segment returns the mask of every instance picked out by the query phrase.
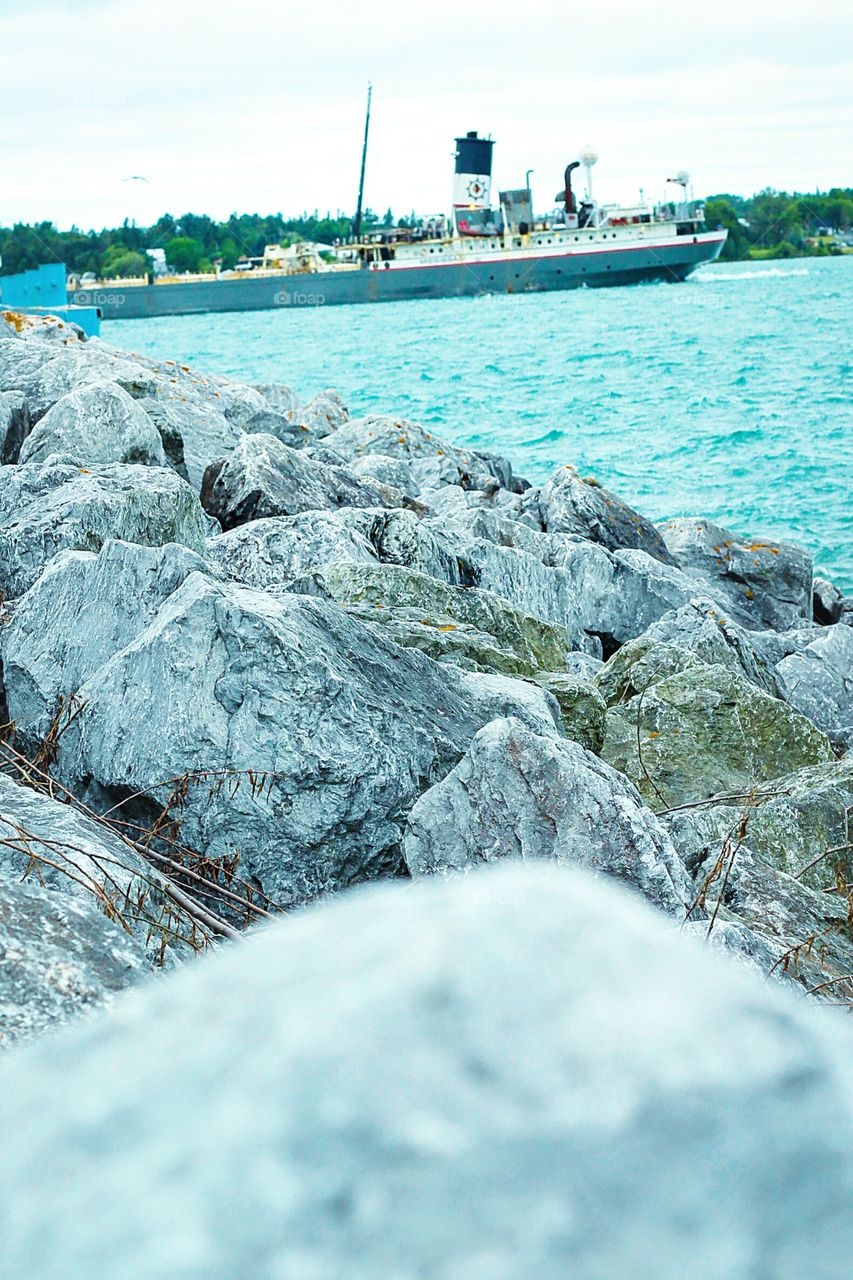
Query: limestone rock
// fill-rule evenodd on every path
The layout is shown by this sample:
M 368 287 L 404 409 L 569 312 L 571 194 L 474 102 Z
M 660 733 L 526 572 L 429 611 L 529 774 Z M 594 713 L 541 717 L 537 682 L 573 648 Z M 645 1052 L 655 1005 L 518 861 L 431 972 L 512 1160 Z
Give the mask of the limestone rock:
M 802 884 L 820 892 L 841 882 L 853 883 L 853 851 L 850 846 L 853 829 L 853 756 L 801 769 L 745 792 L 742 796 L 667 814 L 664 819 L 688 867 L 694 872 L 700 864 L 718 856 L 728 835 L 743 840 L 758 859 Z
M 136 791 L 146 795 L 125 812 L 150 821 L 172 789 L 165 781 L 189 773 L 196 778 L 182 807 L 182 842 L 210 857 L 241 855 L 240 875 L 260 881 L 267 895 L 283 903 L 302 901 L 321 892 L 399 869 L 399 828 L 417 796 L 456 763 L 479 727 L 507 709 L 542 731 L 558 734 L 556 704 L 541 690 L 506 679 L 495 686 L 387 642 L 328 602 L 296 596 L 273 597 L 192 572 L 139 633 L 75 690 L 84 708 L 59 737 L 56 776 L 103 811 Z M 68 607 L 68 594 L 56 595 L 51 637 L 57 653 L 76 654 L 84 641 L 79 616 Z M 21 652 L 8 674 L 10 703 L 40 706 L 27 698 L 25 657 Z M 98 557 L 104 585 L 92 588 L 107 612 L 115 564 Z M 209 783 L 227 769 L 234 785 L 218 789 Z M 114 609 L 125 610 L 120 592 Z M 23 717 L 18 732 L 31 728 Z
M 624 501 L 590 478 L 581 478 L 575 469 L 567 466 L 559 469 L 539 491 L 531 491 L 525 497 L 525 506 L 537 515 L 545 532 L 573 534 L 600 544 L 610 550 L 632 549 L 644 551 L 665 564 L 674 563 L 658 530 Z
M 458 584 L 462 575 L 458 561 L 441 546 L 429 527 L 411 511 L 376 508 L 345 508 L 335 511 L 307 511 L 294 516 L 256 520 L 209 539 L 205 555 L 230 578 L 264 590 L 288 590 L 295 582 L 316 570 L 343 562 L 400 564 L 453 584 Z
M 763 1276 L 835 1280 L 847 1273 L 853 1240 L 849 1209 L 853 1164 L 850 1027 L 775 990 L 680 935 L 632 895 L 573 870 L 526 865 L 448 880 L 375 888 L 297 916 L 204 963 L 123 999 L 120 1015 L 7 1057 L 0 1067 L 0 1165 L 3 1280 L 131 1279 L 143 1267 L 148 1279 L 282 1275 L 365 1280 L 410 1275 L 487 1280 L 564 1280 L 566 1275 L 662 1280 Z
M 691 882 L 669 838 L 632 785 L 577 743 L 539 736 L 514 719 L 499 719 L 478 732 L 461 762 L 441 781 L 423 795 L 410 813 L 403 845 L 405 861 L 412 875 L 465 871 L 482 863 L 505 858 L 548 859 L 570 863 L 626 881 L 667 912 L 682 914 L 693 898 Z
M 368 565 L 339 563 L 331 565 L 297 584 L 296 588 L 327 596 L 342 605 L 373 609 L 377 623 L 381 624 L 385 610 L 419 611 L 427 626 L 448 627 L 461 623 L 494 637 L 501 647 L 512 650 L 522 661 L 526 672 L 561 670 L 569 646 L 565 629 L 524 614 L 490 592 L 453 586 L 399 565 L 387 564 Z
M 812 560 L 806 552 L 793 544 L 759 538 L 741 538 L 707 519 L 690 517 L 670 520 L 660 527 L 671 556 L 681 567 L 702 575 L 714 588 L 716 593 L 723 591 L 732 604 L 752 618 L 754 625 L 782 631 L 812 621 Z
M 728 846 L 720 845 L 696 871 L 696 884 L 703 891 L 702 902 L 709 917 L 719 913 L 713 922 L 699 922 L 692 926 L 698 935 L 715 942 L 714 933 L 722 925 L 727 947 L 750 961 L 770 980 L 788 980 L 821 999 L 835 1003 L 853 1000 L 853 936 L 848 918 L 846 899 L 820 893 L 756 856 L 750 847 L 734 839 Z M 725 930 L 726 923 L 734 923 L 735 929 Z
M 840 620 L 844 596 L 841 591 L 832 583 L 822 577 L 815 577 L 813 581 L 813 613 L 814 621 L 821 625 L 830 625 L 836 623 Z
M 370 416 L 365 418 L 349 421 L 326 437 L 323 444 L 349 461 L 355 461 L 359 456 L 379 454 L 408 461 L 410 473 L 421 495 L 455 484 L 465 490 L 519 489 L 524 485 L 513 474 L 511 466 L 506 459 L 457 447 L 441 440 L 416 422 L 385 416 Z
M 273 437 L 262 434 L 244 434 L 230 456 L 206 468 L 202 489 L 202 502 L 208 512 L 217 518 L 225 531 L 247 521 L 268 517 L 293 515 L 303 511 L 336 509 L 346 505 L 361 507 L 398 507 L 404 504 L 404 496 L 370 479 L 359 479 L 343 468 L 317 462 Z
M 448 662 L 471 672 L 498 674 L 514 677 L 532 677 L 540 670 L 540 664 L 526 644 L 513 645 L 468 623 L 456 621 L 446 614 L 432 612 L 428 618 L 418 608 L 363 606 L 346 606 L 347 613 L 401 647 L 417 649 L 437 662 Z
M 0 464 L 17 463 L 21 447 L 30 430 L 30 422 L 28 404 L 23 392 L 17 391 L 0 392 Z
M 589 654 L 581 652 L 573 652 L 568 655 L 566 662 L 566 673 L 575 677 L 587 683 L 591 683 L 593 679 L 604 665 L 601 659 Z
M 89 383 L 114 382 L 134 397 L 153 393 L 156 381 L 151 371 L 124 353 L 114 352 L 94 341 L 61 345 L 0 337 L 0 391 L 18 390 L 26 396 L 32 421 L 37 422 L 57 400 Z
M 243 433 L 240 428 L 229 422 L 214 401 L 207 403 L 190 402 L 158 387 L 158 395 L 139 400 L 139 406 L 146 412 L 159 433 L 168 461 L 192 486 L 196 492 L 200 492 L 206 467 L 233 450 Z
M 601 752 L 605 734 L 606 704 L 601 694 L 595 686 L 581 677 L 569 673 L 549 672 L 536 676 L 537 683 L 554 695 L 560 708 L 562 724 L 567 737 L 598 756 Z
M 34 752 L 47 734 L 62 699 L 66 701 L 116 653 L 128 645 L 152 621 L 163 604 L 191 573 L 210 568 L 193 550 L 174 544 L 152 548 L 109 540 L 97 554 L 84 551 L 60 551 L 34 585 L 19 600 L 5 628 L 0 631 L 0 650 L 5 678 L 9 716 L 17 722 L 26 749 Z
M 628 776 L 653 807 L 669 807 L 709 798 L 717 794 L 744 793 L 751 787 L 803 767 L 831 760 L 834 754 L 825 735 L 788 705 L 764 693 L 743 676 L 720 665 L 698 664 L 647 687 L 641 694 L 608 709 L 602 757 Z
M 826 733 L 832 742 L 842 750 L 849 750 L 853 745 L 853 628 L 839 624 L 822 627 L 806 646 L 782 659 L 775 668 L 781 691 L 781 696 Z
M 96 1008 L 146 973 L 143 948 L 92 904 L 50 894 L 34 881 L 21 884 L 0 875 L 0 1049 L 53 1028 L 77 1014 Z
M 694 598 L 689 604 L 668 613 L 651 625 L 639 636 L 620 647 L 595 677 L 595 682 L 608 705 L 627 700 L 663 678 L 700 663 L 722 666 L 743 675 L 759 688 L 774 697 L 780 692 L 772 668 L 765 662 L 751 642 L 751 634 L 731 621 L 709 598 Z
M 119 930 L 128 946 L 149 968 L 170 965 L 192 953 L 192 924 L 171 906 L 165 882 L 155 869 L 116 834 L 70 804 L 63 803 L 16 783 L 0 772 L 0 880 L 23 880 L 43 888 L 57 904 L 54 918 L 59 928 L 63 903 L 77 903 L 81 920 L 90 917 L 93 908 Z M 94 926 L 88 930 L 92 939 L 112 937 L 110 930 L 94 931 Z
M 163 466 L 166 460 L 160 435 L 148 416 L 117 383 L 91 383 L 60 398 L 43 416 L 23 443 L 18 461 L 37 463 L 46 461 L 51 455 L 62 456 L 83 466 L 113 463 L 124 463 Z
M 358 456 L 348 464 L 353 474 L 360 477 L 366 476 L 381 483 L 398 489 L 411 499 L 417 499 L 420 493 L 420 487 L 413 476 L 409 464 L 404 460 L 377 453 L 371 453 Z
M 0 589 L 7 598 L 16 597 L 32 586 L 50 559 L 59 551 L 69 549 L 96 551 L 111 537 L 154 547 L 174 541 L 201 552 L 208 532 L 208 521 L 190 487 L 169 469 L 113 464 L 90 469 L 59 463 L 43 463 L 0 468 Z

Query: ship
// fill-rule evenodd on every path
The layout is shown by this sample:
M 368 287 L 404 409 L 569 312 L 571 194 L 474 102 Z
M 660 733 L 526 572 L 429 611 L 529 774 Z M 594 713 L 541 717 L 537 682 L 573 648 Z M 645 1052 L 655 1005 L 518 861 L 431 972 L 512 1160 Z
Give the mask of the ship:
M 295 245 L 282 252 L 271 246 L 256 270 L 134 284 L 117 280 L 70 292 L 74 305 L 99 307 L 104 320 L 187 314 L 292 308 L 529 293 L 656 282 L 678 282 L 719 257 L 727 236 L 726 230 L 705 230 L 703 206 L 688 197 L 689 176 L 682 171 L 671 181 L 681 188 L 680 196 L 656 204 L 643 200 L 633 205 L 598 204 L 593 194 L 593 167 L 598 158 L 589 147 L 565 168 L 555 208 L 545 216 L 535 217 L 528 173 L 525 187 L 500 191 L 493 201 L 492 180 L 494 141 L 473 131 L 456 138 L 452 213 L 422 219 L 409 227 L 373 228 L 363 234 L 361 215 L 367 135 L 366 124 L 357 212 L 351 237 L 322 251 L 311 245 Z M 575 190 L 581 168 L 585 175 L 585 191 Z

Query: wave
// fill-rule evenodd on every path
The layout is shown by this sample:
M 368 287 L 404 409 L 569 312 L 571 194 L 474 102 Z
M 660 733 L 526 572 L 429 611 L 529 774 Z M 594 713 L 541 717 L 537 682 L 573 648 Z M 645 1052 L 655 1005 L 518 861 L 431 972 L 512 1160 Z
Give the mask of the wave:
M 806 276 L 810 274 L 807 268 L 794 268 L 786 269 L 773 267 L 765 269 L 747 269 L 740 271 L 708 271 L 696 273 L 693 277 L 695 281 L 703 283 L 760 278 L 785 278 Z

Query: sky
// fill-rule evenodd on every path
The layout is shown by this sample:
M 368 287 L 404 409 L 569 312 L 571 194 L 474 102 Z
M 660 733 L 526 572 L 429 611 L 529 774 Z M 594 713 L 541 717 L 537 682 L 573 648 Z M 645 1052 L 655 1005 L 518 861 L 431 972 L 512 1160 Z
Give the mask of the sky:
M 566 163 L 589 144 L 599 153 L 594 194 L 605 200 L 661 195 L 667 178 L 682 168 L 691 173 L 696 195 L 727 191 L 748 194 L 769 186 L 803 191 L 853 185 L 853 0 L 752 0 L 714 0 L 714 4 L 641 4 L 634 0 L 534 0 L 359 4 L 328 0 L 322 5 L 255 0 L 247 6 L 196 0 L 0 0 L 0 225 L 42 220 L 89 229 L 131 220 L 147 225 L 161 214 L 255 212 L 354 211 L 367 81 L 375 86 L 364 202 L 376 211 L 435 213 L 449 208 L 454 135 L 475 129 L 496 139 L 495 180 L 502 188 L 522 185 L 529 168 L 537 211 L 552 207 Z

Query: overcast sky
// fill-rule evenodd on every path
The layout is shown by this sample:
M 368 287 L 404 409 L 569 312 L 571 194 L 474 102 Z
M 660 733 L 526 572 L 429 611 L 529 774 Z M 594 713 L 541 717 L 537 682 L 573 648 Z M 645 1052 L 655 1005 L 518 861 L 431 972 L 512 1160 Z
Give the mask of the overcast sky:
M 564 168 L 586 142 L 598 149 L 597 196 L 634 199 L 640 186 L 654 196 L 676 169 L 689 169 L 698 195 L 722 190 L 749 193 L 767 186 L 803 190 L 853 184 L 853 0 L 716 0 L 712 3 L 649 5 L 632 0 L 420 2 L 289 4 L 284 0 L 254 0 L 244 7 L 199 0 L 0 0 L 0 224 L 48 219 L 63 227 L 113 225 L 126 216 L 147 224 L 164 211 L 206 213 L 353 210 L 356 197 L 366 81 L 375 84 L 365 203 L 378 210 L 438 212 L 450 204 L 452 137 L 473 128 L 496 138 L 495 177 L 500 186 L 520 186 L 529 167 L 537 209 L 550 208 Z

